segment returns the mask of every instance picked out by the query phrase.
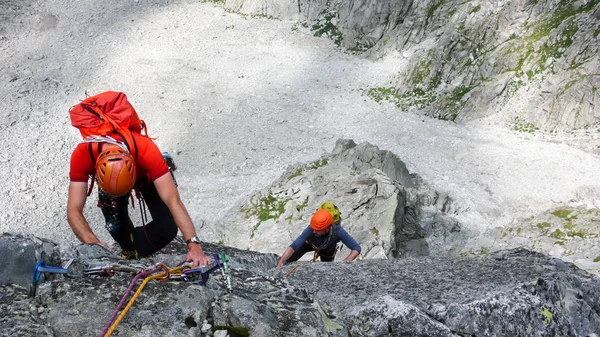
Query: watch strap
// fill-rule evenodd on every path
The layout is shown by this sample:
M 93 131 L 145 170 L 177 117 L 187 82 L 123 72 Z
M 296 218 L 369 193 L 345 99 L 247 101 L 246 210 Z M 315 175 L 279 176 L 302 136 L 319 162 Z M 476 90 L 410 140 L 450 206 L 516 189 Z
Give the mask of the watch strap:
M 186 245 L 187 244 L 191 243 L 195 243 L 199 244 L 200 243 L 200 239 L 196 236 L 193 236 L 192 238 L 185 240 Z

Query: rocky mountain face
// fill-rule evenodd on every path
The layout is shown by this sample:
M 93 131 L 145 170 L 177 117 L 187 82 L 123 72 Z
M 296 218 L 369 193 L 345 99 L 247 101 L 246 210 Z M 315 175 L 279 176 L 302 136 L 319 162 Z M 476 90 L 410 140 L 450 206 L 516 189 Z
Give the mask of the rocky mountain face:
M 185 246 L 180 237 L 154 257 L 137 261 L 126 261 L 98 245 L 57 246 L 54 242 L 27 234 L 2 234 L 0 240 L 0 323 L 6 336 L 102 336 L 106 332 L 118 336 L 536 336 L 596 336 L 600 334 L 600 278 L 569 262 L 523 248 L 490 251 L 469 249 L 479 234 L 463 227 L 455 217 L 460 212 L 449 197 L 429 188 L 418 175 L 411 173 L 397 156 L 368 143 L 357 144 L 350 139 L 340 139 L 333 150 L 315 162 L 293 165 L 274 183 L 234 206 L 229 219 L 220 226 L 221 244 L 203 243 L 204 250 L 214 260 L 223 252 L 229 261 L 227 273 L 216 268 L 206 280 L 199 277 L 184 280 L 177 269 L 185 255 Z M 342 225 L 363 246 L 362 259 L 352 263 L 316 263 L 301 261 L 276 268 L 277 257 L 306 225 L 310 216 L 321 202 L 334 200 L 342 212 Z M 544 252 L 555 250 L 559 240 L 564 251 L 551 253 L 573 259 L 598 249 L 597 237 L 583 231 L 580 222 L 594 224 L 599 215 L 591 211 L 561 210 L 530 219 L 519 227 L 484 234 L 486 238 L 501 242 L 507 247 L 524 246 Z M 39 281 L 33 283 L 33 272 L 40 261 L 48 266 L 69 266 L 67 274 L 39 273 Z M 567 254 L 576 245 L 585 245 L 586 250 L 575 255 Z M 341 248 L 337 261 L 349 253 L 348 248 Z M 88 270 L 102 271 L 87 275 Z
M 515 227 L 481 229 L 463 225 L 459 219 L 464 211 L 445 193 L 430 188 L 419 175 L 408 171 L 405 164 L 393 153 L 366 142 L 358 144 L 348 139 L 339 139 L 334 149 L 314 162 L 291 165 L 277 180 L 246 198 L 242 198 L 230 209 L 230 215 L 212 229 L 217 241 L 232 247 L 270 253 L 281 254 L 309 223 L 310 218 L 323 202 L 333 201 L 341 212 L 342 226 L 362 246 L 362 258 L 401 258 L 423 256 L 477 256 L 486 255 L 495 250 L 522 247 L 541 252 L 575 263 L 580 267 L 597 274 L 597 263 L 600 259 L 600 230 L 596 225 L 600 218 L 599 210 L 583 208 L 563 208 L 551 209 L 514 223 Z M 342 261 L 350 251 L 343 246 L 336 259 Z
M 598 106 L 600 79 L 598 75 L 600 67 L 598 48 L 600 1 L 520 0 L 485 1 L 433 0 L 417 1 L 319 0 L 277 1 L 255 0 L 225 0 L 225 7 L 239 13 L 295 20 L 310 27 L 317 36 L 326 36 L 350 52 L 378 58 L 387 54 L 400 54 L 407 60 L 404 67 L 391 70 L 397 72 L 397 80 L 393 83 L 386 83 L 368 89 L 368 95 L 375 100 L 390 100 L 403 109 L 418 110 L 430 116 L 460 122 L 485 116 L 498 115 L 515 129 L 532 132 L 539 129 L 548 131 L 587 128 L 599 123 L 600 110 Z
M 0 322 L 3 336 L 102 336 L 106 332 L 115 336 L 431 336 L 595 336 L 600 334 L 600 280 L 569 263 L 527 250 L 506 250 L 482 257 L 456 258 L 424 257 L 386 260 L 374 259 L 348 263 L 296 263 L 275 269 L 276 256 L 211 244 L 203 245 L 207 254 L 224 253 L 229 261 L 228 273 L 213 272 L 203 286 L 178 279 L 175 272 L 158 279 L 161 266 L 173 271 L 185 254 L 185 247 L 180 238 L 167 247 L 168 253 L 133 262 L 119 259 L 107 250 L 94 245 L 83 245 L 60 249 L 49 241 L 22 234 L 5 234 L 0 237 L 0 267 L 3 275 L 12 274 L 12 280 L 3 279 L 0 285 Z M 140 273 L 120 271 L 77 277 L 48 273 L 41 275 L 36 287 L 32 287 L 31 274 L 14 272 L 27 269 L 33 271 L 37 261 L 60 266 L 68 259 L 74 259 L 83 266 L 81 272 L 100 265 L 136 268 Z
M 340 139 L 331 153 L 327 153 L 315 162 L 290 166 L 279 179 L 245 199 L 241 199 L 231 210 L 231 215 L 217 227 L 221 229 L 218 235 L 224 244 L 243 249 L 281 254 L 309 223 L 310 218 L 323 202 L 332 201 L 341 210 L 342 226 L 361 244 L 363 258 L 392 258 L 451 254 L 458 255 L 466 240 L 474 235 L 463 229 L 457 220 L 452 217 L 458 210 L 454 209 L 451 198 L 428 187 L 418 175 L 410 173 L 403 162 L 395 154 L 368 143 L 357 144 L 350 139 Z M 350 251 L 343 248 L 336 258 L 342 260 Z

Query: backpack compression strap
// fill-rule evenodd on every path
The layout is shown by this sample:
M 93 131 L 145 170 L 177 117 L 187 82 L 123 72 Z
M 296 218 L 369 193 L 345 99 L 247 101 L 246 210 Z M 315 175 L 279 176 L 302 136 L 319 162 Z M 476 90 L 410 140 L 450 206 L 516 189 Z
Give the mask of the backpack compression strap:
M 113 132 L 119 135 L 122 139 L 125 146 L 129 153 L 131 153 L 137 160 L 137 145 L 130 130 L 126 129 L 122 127 L 115 121 L 110 117 L 101 111 L 97 106 L 93 105 L 91 106 L 83 105 L 84 109 L 91 113 L 95 115 L 100 119 L 108 122 L 113 128 Z M 116 144 L 120 146 L 122 145 Z

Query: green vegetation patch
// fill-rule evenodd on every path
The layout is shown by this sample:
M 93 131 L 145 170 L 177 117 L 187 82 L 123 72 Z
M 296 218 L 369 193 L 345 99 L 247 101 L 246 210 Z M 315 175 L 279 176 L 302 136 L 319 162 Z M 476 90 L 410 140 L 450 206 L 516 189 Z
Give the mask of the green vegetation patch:
M 573 212 L 573 210 L 572 210 L 563 209 L 552 212 L 551 214 L 559 218 L 564 219 L 568 219 L 569 217 Z
M 299 167 L 296 171 L 289 176 L 288 177 L 287 179 L 290 180 L 298 176 L 301 176 L 303 171 L 303 168 L 301 167 Z
M 539 128 L 534 125 L 534 124 L 527 121 L 522 117 L 515 117 L 514 122 L 513 120 L 512 128 L 514 131 L 534 134 L 535 132 L 539 130 Z
M 476 6 L 470 10 L 469 14 L 476 13 L 480 11 L 481 7 L 482 6 L 478 5 Z
M 261 19 L 261 18 L 273 20 L 273 19 L 277 19 L 271 15 L 267 15 L 263 13 L 253 13 L 255 14 L 251 14 L 251 18 L 254 19 Z
M 459 86 L 459 87 L 454 88 L 451 92 L 448 98 L 455 101 L 459 101 L 462 100 L 464 96 L 472 90 L 472 88 L 468 87 Z
M 559 229 L 556 229 L 555 231 L 550 234 L 550 238 L 551 237 L 555 239 L 563 239 L 567 237 L 566 233 L 565 233 Z
M 540 313 L 541 314 L 543 323 L 546 325 L 550 324 L 552 320 L 553 316 L 552 312 L 547 308 L 543 308 Z
M 434 50 L 429 50 L 425 56 L 414 62 L 414 65 L 409 72 L 403 75 L 404 82 L 415 90 L 422 90 L 414 93 L 420 96 L 423 96 L 425 91 L 430 91 L 438 87 L 442 81 L 442 71 L 438 70 L 432 73 L 432 65 L 436 60 Z
M 538 223 L 536 226 L 541 229 L 546 229 L 552 226 L 550 223 L 546 222 L 541 222 L 543 223 Z
M 420 85 L 425 82 L 431 73 L 431 58 L 424 58 L 419 60 L 410 73 L 409 77 L 407 82 L 413 85 Z
M 309 201 L 309 197 L 307 196 L 302 204 L 298 205 L 296 208 L 298 212 L 301 212 L 308 207 Z
M 338 28 L 333 22 L 337 17 L 336 11 L 324 10 L 319 17 L 322 19 L 318 21 L 319 22 L 312 25 L 311 29 L 313 32 L 314 36 L 320 37 L 324 35 L 333 40 L 335 44 L 339 46 L 343 40 L 343 36 L 341 32 Z
M 242 211 L 248 217 L 256 216 L 259 221 L 252 229 L 250 237 L 253 238 L 256 230 L 257 230 L 261 223 L 270 219 L 278 219 L 284 212 L 286 203 L 292 199 L 290 198 L 277 199 L 269 190 L 269 195 L 261 199 L 256 203 L 252 202 L 251 205 L 246 208 L 243 208 Z
M 440 102 L 442 109 L 443 113 L 436 117 L 443 120 L 447 120 L 454 121 L 458 117 L 459 111 L 463 108 L 466 103 L 464 96 L 468 94 L 473 88 L 468 87 L 460 86 L 455 88 L 441 98 Z
M 315 161 L 303 167 L 298 167 L 294 172 L 290 174 L 287 178 L 288 181 L 298 176 L 301 176 L 305 170 L 314 170 L 320 167 L 326 166 L 328 163 L 329 159 L 327 158 L 322 158 L 320 159 Z
M 596 257 L 593 261 L 594 262 L 600 262 L 600 256 Z
M 436 2 L 434 1 L 432 1 L 427 8 L 426 24 L 428 24 L 429 20 L 433 17 L 434 13 L 445 3 L 445 0 L 441 0 Z
M 554 242 L 558 244 L 564 245 L 564 241 L 576 237 L 583 239 L 597 238 L 600 236 L 597 234 L 589 233 L 581 229 L 577 229 L 574 224 L 566 224 L 563 229 L 557 229 L 552 232 L 549 236 L 560 241 Z M 543 223 L 536 225 L 540 228 L 545 229 L 548 227 L 540 227 L 540 225 L 544 225 L 546 223 Z
M 397 107 L 401 109 L 407 109 L 411 107 L 423 108 L 430 105 L 437 100 L 438 97 L 432 92 L 426 92 L 420 88 L 416 88 L 409 92 L 404 93 L 400 93 L 398 89 L 390 87 L 386 88 L 370 88 L 367 92 L 367 96 L 379 103 L 382 101 L 388 101 L 392 103 Z
M 354 47 L 349 48 L 349 51 L 355 54 L 362 53 L 367 51 L 372 48 L 375 44 L 375 41 L 367 40 L 358 40 L 355 45 Z
M 515 227 L 511 227 L 506 229 L 507 230 L 506 232 L 502 231 L 501 230 L 502 236 L 501 238 L 503 239 L 509 234 L 512 236 L 518 236 L 522 232 L 522 228 L 518 227 L 514 228 Z
M 588 233 L 582 230 L 569 230 L 568 232 L 567 230 L 567 235 L 571 237 L 576 237 L 585 238 L 589 237 Z
M 275 219 L 284 213 L 284 209 L 287 202 L 292 199 L 288 198 L 280 199 L 274 197 L 270 191 L 267 197 L 263 198 L 257 203 L 253 203 L 247 208 L 243 210 L 247 217 L 254 216 L 258 217 L 259 221 L 263 222 L 269 219 Z
M 311 164 L 310 168 L 312 169 L 316 169 L 320 167 L 326 166 L 328 164 L 328 160 L 327 158 L 323 158 L 321 159 L 316 161 Z
M 213 3 L 222 7 L 223 11 L 228 12 L 226 13 L 236 14 L 246 19 L 248 18 L 255 19 L 260 19 L 264 18 L 269 19 L 278 19 L 270 15 L 268 15 L 264 13 L 252 13 L 250 14 L 242 13 L 237 10 L 230 8 L 224 6 L 225 2 L 225 0 L 201 0 L 201 2 L 207 3 Z M 235 27 L 232 24 L 231 28 Z M 294 30 L 294 27 L 292 27 L 292 30 Z M 229 27 L 227 25 L 226 29 Z
M 520 39 L 510 39 L 511 47 L 508 49 L 506 54 L 516 53 L 518 57 L 518 61 L 515 67 L 510 70 L 515 72 L 515 78 L 510 84 L 508 92 L 513 93 L 526 83 L 521 79 L 525 74 L 529 80 L 539 74 L 543 74 L 547 71 L 553 72 L 551 59 L 557 59 L 562 57 L 573 43 L 573 38 L 579 29 L 575 19 L 578 14 L 589 11 L 595 7 L 600 0 L 594 0 L 576 8 L 573 2 L 561 1 L 559 7 L 550 15 L 545 18 L 535 22 L 530 34 Z M 549 36 L 554 29 L 560 29 L 562 30 L 550 39 Z M 524 64 L 532 64 L 531 60 L 535 61 L 530 69 L 523 69 Z M 525 28 L 529 28 L 526 23 Z
M 490 251 L 490 247 L 485 247 L 483 246 L 478 249 L 480 250 L 473 250 L 472 248 L 467 251 L 461 251 L 459 254 L 460 257 L 464 257 L 471 256 L 480 257 L 489 255 Z

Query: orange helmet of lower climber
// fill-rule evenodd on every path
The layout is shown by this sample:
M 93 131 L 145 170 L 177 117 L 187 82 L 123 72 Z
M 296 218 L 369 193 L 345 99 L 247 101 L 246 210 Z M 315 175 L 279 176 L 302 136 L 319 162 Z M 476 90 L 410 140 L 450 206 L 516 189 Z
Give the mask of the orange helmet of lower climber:
M 131 154 L 120 148 L 110 148 L 100 153 L 96 162 L 96 178 L 101 189 L 110 195 L 116 197 L 125 195 L 131 191 L 136 181 L 136 173 L 135 160 Z
M 323 230 L 327 228 L 334 223 L 333 216 L 332 217 L 331 213 L 326 210 L 322 209 L 315 212 L 312 217 L 310 222 L 310 226 L 315 230 Z

